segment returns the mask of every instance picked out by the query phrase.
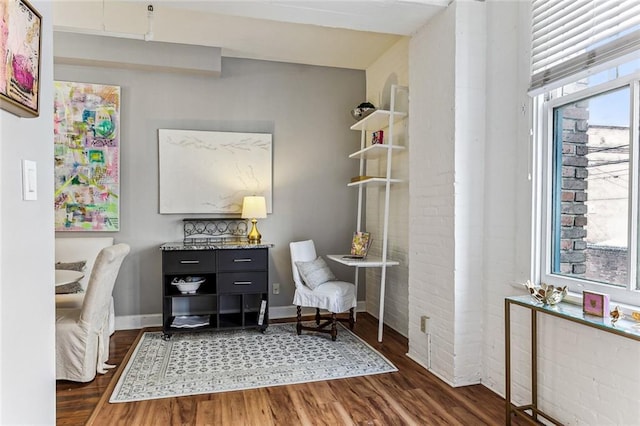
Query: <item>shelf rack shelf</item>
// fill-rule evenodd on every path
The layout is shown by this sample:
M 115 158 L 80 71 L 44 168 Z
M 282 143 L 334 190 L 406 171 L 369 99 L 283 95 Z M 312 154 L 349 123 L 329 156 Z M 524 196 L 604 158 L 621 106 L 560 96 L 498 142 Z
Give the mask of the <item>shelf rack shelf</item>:
M 373 159 L 379 159 L 387 156 L 389 150 L 396 151 L 401 151 L 405 149 L 405 146 L 382 144 L 374 144 L 351 154 L 349 156 L 350 159 L 366 159 L 364 160 Z
M 369 185 L 369 186 L 374 185 L 381 185 L 379 186 L 385 185 L 388 183 L 400 183 L 404 181 L 397 179 L 389 179 L 382 177 L 371 177 L 373 178 L 364 179 L 360 181 L 348 183 L 347 186 L 352 187 L 364 186 Z
M 364 131 L 375 131 L 389 126 L 390 122 L 393 123 L 398 122 L 407 117 L 406 113 L 388 110 L 375 110 L 375 111 L 350 127 L 351 130 Z
M 364 215 L 363 207 L 366 187 L 371 186 L 384 187 L 384 196 L 385 200 L 383 218 L 382 254 L 377 258 L 370 256 L 363 260 L 346 259 L 341 255 L 329 255 L 328 258 L 333 261 L 356 268 L 354 281 L 357 293 L 359 268 L 367 268 L 374 267 L 381 268 L 379 314 L 378 341 L 382 342 L 383 328 L 385 287 L 386 283 L 386 267 L 400 264 L 388 258 L 388 231 L 390 195 L 391 184 L 404 182 L 400 179 L 391 178 L 391 167 L 393 155 L 404 150 L 404 146 L 394 144 L 394 125 L 405 119 L 408 115 L 404 112 L 396 111 L 396 100 L 397 92 L 404 92 L 408 94 L 408 87 L 392 85 L 390 110 L 377 110 L 350 127 L 350 130 L 361 131 L 361 144 L 359 150 L 349 155 L 349 158 L 359 160 L 360 164 L 359 173 L 361 177 L 366 176 L 366 161 L 371 160 L 386 160 L 386 172 L 384 176 L 367 177 L 360 180 L 348 183 L 347 186 L 358 188 L 358 204 L 357 231 L 362 231 L 362 219 Z M 367 146 L 367 132 L 374 132 L 385 128 L 385 135 L 387 140 L 380 144 L 374 144 Z

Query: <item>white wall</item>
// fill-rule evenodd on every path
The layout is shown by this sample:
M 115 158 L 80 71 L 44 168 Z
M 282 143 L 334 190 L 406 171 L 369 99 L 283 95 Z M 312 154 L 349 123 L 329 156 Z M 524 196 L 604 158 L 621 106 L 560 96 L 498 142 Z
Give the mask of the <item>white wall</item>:
M 481 284 L 483 253 L 482 248 L 483 220 L 484 139 L 485 65 L 484 59 L 485 37 L 484 4 L 476 2 L 456 2 L 427 24 L 411 41 L 410 70 L 412 94 L 410 132 L 412 141 L 410 157 L 411 195 L 410 222 L 412 231 L 409 300 L 409 355 L 454 386 L 479 383 L 482 370 L 482 291 Z M 424 315 L 430 317 L 428 334 L 420 332 L 420 318 Z
M 484 296 L 481 285 L 482 265 L 484 254 L 482 249 L 483 231 L 483 213 L 485 196 L 483 186 L 486 162 L 482 161 L 485 147 L 485 115 L 486 87 L 485 77 L 486 27 L 485 4 L 480 2 L 458 2 L 456 6 L 456 33 L 455 132 L 455 328 L 455 384 L 478 383 L 481 377 L 482 365 L 481 351 L 483 326 L 481 301 Z
M 531 273 L 532 245 L 532 198 L 534 181 L 529 179 L 533 154 L 530 147 L 531 101 L 527 94 L 529 66 L 529 3 L 489 1 L 484 3 L 455 2 L 413 37 L 410 44 L 411 119 L 411 229 L 420 229 L 421 238 L 410 241 L 409 333 L 411 357 L 431 367 L 432 371 L 454 385 L 465 383 L 461 379 L 481 366 L 481 383 L 504 396 L 504 297 L 526 293 L 514 283 L 527 281 Z M 640 348 L 637 342 L 565 321 L 543 316 L 539 319 L 539 406 L 553 416 L 568 425 L 640 425 L 640 407 L 637 396 L 640 392 Z M 519 308 L 512 308 L 512 389 L 514 403 L 530 403 L 530 369 L 529 312 Z M 486 101 L 474 102 L 477 81 L 466 89 L 469 96 L 459 98 L 469 77 L 460 61 L 475 60 L 477 37 L 460 31 L 480 30 L 481 13 L 486 13 Z M 482 129 L 469 115 L 473 111 L 482 116 L 484 111 L 486 122 L 484 145 L 481 150 L 467 134 L 470 129 Z M 431 353 L 417 326 L 417 317 L 423 314 L 431 315 Z M 469 318 L 481 323 L 482 349 L 472 354 L 467 346 L 470 341 L 475 348 L 474 334 L 469 334 Z M 477 189 L 482 195 L 481 201 L 464 189 L 473 175 L 478 176 Z M 482 308 L 482 312 L 459 312 L 460 307 L 469 306 L 471 295 Z M 470 269 L 459 268 L 461 259 L 471 259 Z M 482 293 L 470 286 L 474 278 Z M 484 164 L 484 170 L 478 170 L 474 160 Z M 478 91 L 476 101 L 483 96 Z
M 484 159 L 486 164 L 485 171 L 484 251 L 483 304 L 485 328 L 483 358 L 483 384 L 503 394 L 504 380 L 504 297 L 520 293 L 512 285 L 517 282 L 524 282 L 529 278 L 531 264 L 532 182 L 529 177 L 531 155 L 529 140 L 531 98 L 527 95 L 529 44 L 528 37 L 529 25 L 527 3 L 491 1 L 487 3 L 487 102 L 486 106 L 487 132 Z M 520 366 L 524 367 L 528 361 L 524 360 Z M 528 377 L 528 371 L 519 372 Z
M 504 296 L 525 293 L 513 287 L 514 283 L 526 281 L 530 274 L 531 257 L 532 181 L 528 179 L 532 158 L 529 142 L 532 101 L 526 94 L 529 69 L 529 8 L 526 2 L 487 1 L 487 120 L 484 231 L 484 315 L 483 384 L 504 396 Z M 539 403 L 541 408 L 567 425 L 640 425 L 640 362 L 640 345 L 635 341 L 569 322 L 541 315 L 538 322 Z M 515 404 L 530 403 L 530 375 L 529 312 L 520 308 L 512 308 L 512 394 Z
M 53 130 L 52 97 L 53 68 L 52 51 L 51 3 L 47 1 L 31 1 L 32 5 L 43 15 L 40 83 L 40 116 L 36 118 L 21 118 L 0 110 L 0 343 L 0 425 L 55 424 L 55 343 L 53 227 L 53 149 L 51 138 Z M 22 159 L 37 161 L 37 201 L 22 201 Z
M 409 132 L 411 136 L 409 226 L 411 233 L 409 248 L 409 356 L 438 374 L 450 383 L 454 383 L 454 325 L 455 301 L 454 297 L 455 237 L 454 171 L 455 160 L 455 8 L 451 6 L 435 17 L 411 39 L 409 55 L 410 85 L 411 92 Z M 431 348 L 428 344 L 428 336 L 420 332 L 420 318 L 423 314 L 430 317 Z
M 388 230 L 388 258 L 399 261 L 400 265 L 386 268 L 386 280 L 384 323 L 404 335 L 408 337 L 408 263 L 409 229 L 407 220 L 409 201 L 409 139 L 406 131 L 410 118 L 394 125 L 394 145 L 406 146 L 405 150 L 393 155 L 391 178 L 402 179 L 403 183 L 391 185 Z M 366 70 L 367 90 L 367 100 L 379 108 L 390 109 L 390 93 L 392 84 L 408 86 L 409 82 L 408 58 L 409 38 L 404 38 L 398 42 Z M 371 253 L 381 255 L 384 214 L 385 192 L 384 187 L 368 187 L 366 191 L 366 230 L 372 233 L 373 241 Z M 367 268 L 366 273 L 366 287 L 367 291 L 366 310 L 376 318 L 379 314 L 381 268 Z M 386 172 L 386 159 L 368 161 L 366 175 L 384 176 Z M 408 113 L 407 96 L 406 92 L 398 92 L 396 100 L 396 109 Z M 385 140 L 388 141 L 389 133 L 385 127 Z

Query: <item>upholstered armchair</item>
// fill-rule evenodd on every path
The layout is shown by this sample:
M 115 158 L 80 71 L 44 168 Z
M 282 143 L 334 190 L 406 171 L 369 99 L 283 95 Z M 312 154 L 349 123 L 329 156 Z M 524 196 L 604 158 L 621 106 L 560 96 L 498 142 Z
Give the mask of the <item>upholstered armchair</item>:
M 95 261 L 81 308 L 62 308 L 56 309 L 56 378 L 66 380 L 81 382 L 88 382 L 95 378 L 96 373 L 105 374 L 107 368 L 113 368 L 107 362 L 109 354 L 109 314 L 113 288 L 122 262 L 130 250 L 128 244 L 117 244 L 101 250 Z
M 291 242 L 290 247 L 293 279 L 296 287 L 293 302 L 297 307 L 297 335 L 301 334 L 302 330 L 316 331 L 330 334 L 333 341 L 337 339 L 337 330 L 336 321 L 347 321 L 351 330 L 354 326 L 354 309 L 357 304 L 355 289 L 355 284 L 337 280 L 322 258 L 317 256 L 313 240 L 296 242 Z M 315 319 L 316 327 L 306 326 L 302 324 L 302 307 L 309 307 L 316 308 Z M 337 313 L 349 312 L 348 318 L 338 318 Z M 321 315 L 321 309 L 328 311 L 328 315 Z

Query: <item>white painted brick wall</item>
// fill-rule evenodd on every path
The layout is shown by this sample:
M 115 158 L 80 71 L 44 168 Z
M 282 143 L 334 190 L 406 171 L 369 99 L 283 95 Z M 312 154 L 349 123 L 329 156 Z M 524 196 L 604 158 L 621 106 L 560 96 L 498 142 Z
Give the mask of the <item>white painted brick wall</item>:
M 411 240 L 410 288 L 410 321 L 418 321 L 421 315 L 431 316 L 431 345 L 430 352 L 419 330 L 410 328 L 410 355 L 420 361 L 431 357 L 431 370 L 453 385 L 479 383 L 482 370 L 482 296 L 483 172 L 484 126 L 484 5 L 472 2 L 454 4 L 424 27 L 411 41 L 410 66 L 412 93 L 410 131 L 412 136 L 411 157 L 411 193 L 410 224 L 417 241 Z M 414 262 L 418 258 L 425 262 Z
M 504 396 L 504 296 L 525 293 L 512 287 L 512 283 L 525 281 L 529 277 L 532 253 L 531 246 L 532 182 L 527 178 L 531 156 L 529 152 L 529 137 L 531 101 L 527 95 L 529 54 L 529 8 L 527 2 L 506 2 L 488 0 L 487 5 L 487 99 L 484 196 L 485 200 L 483 250 L 484 254 L 483 293 L 483 384 Z M 539 403 L 541 408 L 567 425 L 640 425 L 640 346 L 638 342 L 555 318 L 539 316 L 538 366 L 539 370 Z M 530 403 L 530 372 L 529 311 L 521 308 L 512 308 L 512 396 L 516 404 Z M 526 107 L 526 115 L 521 112 L 522 104 Z
M 392 165 L 391 177 L 405 180 L 404 183 L 392 185 L 390 195 L 390 209 L 388 227 L 387 258 L 399 261 L 400 265 L 386 268 L 386 281 L 384 323 L 404 335 L 408 336 L 408 260 L 409 230 L 407 221 L 409 192 L 409 140 L 407 136 L 407 120 L 394 125 L 394 144 L 405 146 L 406 150 L 394 155 Z M 408 86 L 408 38 L 403 38 L 366 70 L 367 87 L 367 99 L 375 105 L 385 109 L 389 108 L 391 84 Z M 374 238 L 371 250 L 372 255 L 381 255 L 384 213 L 384 187 L 368 187 L 367 192 L 366 217 L 366 229 Z M 367 311 L 377 318 L 379 314 L 381 268 L 368 268 L 366 272 L 366 291 Z M 386 158 L 385 160 L 369 161 L 367 165 L 367 174 L 383 176 L 386 172 Z M 396 109 L 407 111 L 406 94 L 400 93 L 396 100 Z M 388 129 L 384 129 L 386 142 L 389 137 Z
M 451 7 L 434 18 L 411 39 L 409 61 L 411 94 L 409 132 L 411 136 L 410 165 L 411 182 L 410 187 L 409 220 L 411 232 L 410 244 L 409 285 L 409 356 L 428 366 L 441 377 L 451 383 L 455 380 L 453 357 L 454 351 L 454 193 L 454 148 L 455 128 L 453 95 L 454 89 L 455 46 L 454 41 L 455 15 Z M 430 316 L 431 344 L 430 353 L 425 337 L 419 330 L 420 318 L 423 314 Z
M 478 2 L 458 2 L 456 6 L 456 32 L 455 133 L 455 324 L 455 384 L 480 383 L 482 367 L 482 301 L 483 229 L 484 191 L 484 169 L 485 123 L 484 108 L 486 96 L 485 61 L 486 40 L 485 4 Z
M 426 366 L 430 360 L 432 371 L 452 384 L 459 375 L 473 375 L 481 358 L 482 384 L 504 396 L 504 297 L 525 292 L 514 288 L 514 283 L 523 282 L 530 276 L 532 252 L 532 182 L 528 178 L 531 159 L 529 137 L 531 101 L 527 94 L 529 66 L 529 6 L 527 2 L 509 2 L 487 0 L 486 104 L 469 104 L 466 111 L 456 111 L 457 105 L 452 100 L 463 81 L 454 80 L 455 43 L 470 35 L 457 33 L 455 7 L 450 7 L 412 37 L 409 46 L 409 63 L 411 96 L 409 130 L 411 135 L 409 205 L 409 356 Z M 640 425 L 640 346 L 638 342 L 561 320 L 542 316 L 539 320 L 539 403 L 544 410 L 569 425 Z M 512 308 L 512 400 L 518 404 L 530 403 L 530 312 L 521 308 Z M 469 116 L 482 109 L 486 110 L 485 146 L 479 153 L 472 144 L 456 145 L 466 129 L 453 119 L 455 113 Z M 481 203 L 472 197 L 453 198 L 464 185 L 457 174 L 470 158 L 484 162 L 484 182 L 479 191 L 482 195 Z M 477 275 L 481 296 L 459 283 L 457 257 L 467 253 L 474 258 L 464 269 L 466 285 Z M 457 208 L 468 202 L 470 206 L 483 205 L 481 231 L 471 217 L 460 224 Z M 431 316 L 432 346 L 430 355 L 426 336 L 419 331 L 419 316 Z M 474 317 L 484 325 L 477 335 L 466 321 Z M 479 236 L 482 245 L 456 237 L 465 234 Z M 483 346 L 478 357 L 468 350 L 477 346 L 479 340 Z M 479 317 L 471 302 L 477 297 L 481 310 Z M 478 54 L 466 46 L 458 45 L 470 55 Z M 481 262 L 482 272 L 476 274 L 476 262 Z M 468 94 L 476 87 L 468 87 Z

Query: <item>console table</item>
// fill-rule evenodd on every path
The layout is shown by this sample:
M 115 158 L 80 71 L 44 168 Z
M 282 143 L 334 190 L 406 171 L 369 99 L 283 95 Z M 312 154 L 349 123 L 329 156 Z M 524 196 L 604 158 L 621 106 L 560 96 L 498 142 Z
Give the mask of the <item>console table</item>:
M 638 324 L 621 318 L 614 326 L 609 317 L 599 317 L 582 313 L 582 306 L 564 302 L 554 305 L 543 305 L 533 301 L 530 295 L 505 298 L 505 379 L 506 383 L 505 392 L 506 424 L 511 426 L 512 414 L 519 416 L 531 424 L 540 424 L 537 417 L 541 417 L 554 424 L 561 425 L 562 423 L 542 411 L 538 407 L 537 388 L 537 314 L 539 313 L 570 321 L 624 337 L 640 341 L 640 328 L 633 326 Z M 531 352 L 531 388 L 532 400 L 530 405 L 516 406 L 511 403 L 511 380 L 510 321 L 511 305 L 519 306 L 530 310 Z
M 171 333 L 234 328 L 257 328 L 264 332 L 268 325 L 268 250 L 272 244 L 227 243 L 208 243 L 201 244 L 165 243 L 160 247 L 162 251 L 163 332 L 165 338 L 170 338 Z M 205 280 L 194 293 L 182 293 L 172 283 L 174 279 L 184 279 L 188 277 L 198 277 Z

